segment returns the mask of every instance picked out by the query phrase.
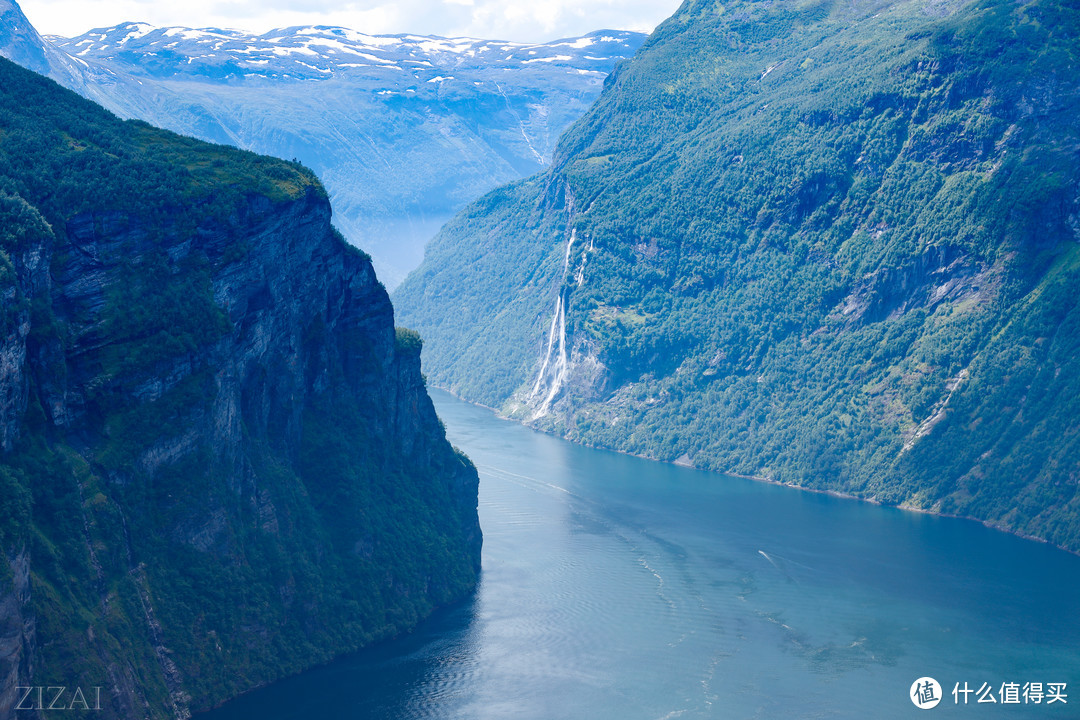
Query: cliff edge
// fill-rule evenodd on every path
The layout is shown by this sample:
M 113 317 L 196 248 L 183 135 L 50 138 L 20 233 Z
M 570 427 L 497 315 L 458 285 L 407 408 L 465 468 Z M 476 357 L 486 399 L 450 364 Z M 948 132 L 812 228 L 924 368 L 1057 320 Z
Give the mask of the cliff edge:
M 327 195 L 309 170 L 295 164 L 184 138 L 137 122 L 125 122 L 41 77 L 0 60 L 0 489 L 0 718 L 35 703 L 19 687 L 64 686 L 76 717 L 180 717 L 412 626 L 437 606 L 466 596 L 477 582 L 480 554 L 476 470 L 447 442 L 419 372 L 419 344 L 410 332 L 395 331 L 391 304 L 366 255 L 347 245 L 331 225 Z

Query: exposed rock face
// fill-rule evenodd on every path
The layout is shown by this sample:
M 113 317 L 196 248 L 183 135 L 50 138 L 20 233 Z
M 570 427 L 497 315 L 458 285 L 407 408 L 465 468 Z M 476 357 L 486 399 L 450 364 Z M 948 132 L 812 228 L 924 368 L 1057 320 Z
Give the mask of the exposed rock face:
M 42 214 L 34 206 L 52 207 L 18 176 L 0 178 L 26 195 L 0 195 L 5 226 L 0 281 L 5 333 L 0 343 L 0 480 L 16 511 L 0 522 L 0 540 L 9 559 L 0 575 L 0 717 L 8 717 L 16 686 L 57 685 L 101 689 L 101 717 L 181 717 L 411 626 L 437 606 L 456 600 L 473 589 L 479 569 L 481 537 L 477 516 L 477 475 L 471 464 L 448 444 L 419 372 L 419 342 L 401 342 L 395 332 L 392 307 L 368 257 L 348 245 L 331 226 L 327 193 L 299 166 L 209 146 L 115 119 L 79 100 L 80 121 L 94 127 L 85 140 L 64 126 L 65 146 L 102 156 L 86 178 L 56 178 L 87 197 Z M 169 166 L 178 179 L 173 205 L 139 197 L 95 200 L 88 180 L 117 183 L 116 172 L 151 172 L 161 147 L 185 147 L 178 166 L 209 168 L 203 175 Z M 4 83 L 27 83 L 37 92 L 69 94 L 3 62 Z M 137 147 L 133 168 L 112 168 L 109 159 L 125 152 L 125 142 Z M 271 171 L 263 187 L 243 174 L 244 163 Z M 0 168 L 11 168 L 1 153 L 14 151 L 0 135 Z
M 26 684 L 19 681 L 32 675 L 31 661 L 35 644 L 35 631 L 33 615 L 27 612 L 30 597 L 29 586 L 29 557 L 23 550 L 12 559 L 8 560 L 12 574 L 10 586 L 0 593 L 0 717 L 10 717 L 19 703 L 21 693 L 16 687 Z
M 29 325 L 26 310 L 14 312 L 6 325 L 4 337 L 0 341 L 0 448 L 9 449 L 17 434 L 26 399 L 25 391 L 27 386 L 23 374 L 25 362 L 25 340 Z M 12 283 L 3 288 L 3 298 L 5 305 L 14 304 L 16 297 L 16 285 Z
M 959 303 L 969 300 L 984 302 L 988 299 L 988 279 L 992 274 L 988 268 L 980 269 L 970 256 L 951 247 L 932 246 L 903 266 L 895 268 L 881 268 L 869 274 L 856 284 L 839 309 L 839 313 L 854 324 L 894 319 L 915 308 L 923 308 L 932 311 L 942 302 Z
M 177 437 L 163 436 L 140 452 L 136 466 L 150 476 L 194 447 L 209 443 L 238 484 L 250 473 L 244 449 L 245 435 L 272 440 L 287 459 L 299 458 L 304 412 L 313 396 L 345 391 L 363 402 L 369 429 L 381 439 L 382 463 L 403 455 L 428 463 L 445 450 L 444 443 L 431 440 L 430 433 L 443 434 L 420 376 L 418 353 L 396 352 L 392 306 L 367 257 L 347 247 L 331 229 L 329 203 L 312 188 L 298 200 L 277 204 L 262 196 L 252 196 L 224 226 L 210 223 L 197 229 L 194 238 L 174 228 L 166 229 L 163 242 L 154 242 L 137 220 L 117 213 L 83 214 L 69 220 L 66 231 L 70 260 L 55 271 L 54 304 L 72 342 L 65 350 L 67 384 L 42 387 L 42 401 L 54 426 L 81 427 L 95 401 L 88 397 L 103 390 L 128 402 L 155 402 L 202 370 L 213 370 L 209 399 Z M 111 340 L 104 331 L 107 294 L 129 268 L 148 264 L 165 255 L 173 273 L 187 262 L 210 263 L 213 301 L 226 314 L 231 329 L 212 348 L 172 355 L 159 361 L 151 375 L 101 375 L 101 350 Z M 240 239 L 251 250 L 242 257 L 228 257 Z
M 0 314 L 3 335 L 0 339 L 0 450 L 10 449 L 13 441 L 17 437 L 21 418 L 26 406 L 28 385 L 25 373 L 26 341 L 30 328 L 30 307 L 20 299 L 33 295 L 37 287 L 47 292 L 49 282 L 45 243 L 52 231 L 38 212 L 20 198 L 0 195 L 0 221 L 6 226 L 23 228 L 25 241 L 6 263 L 0 256 L 0 296 L 4 302 Z

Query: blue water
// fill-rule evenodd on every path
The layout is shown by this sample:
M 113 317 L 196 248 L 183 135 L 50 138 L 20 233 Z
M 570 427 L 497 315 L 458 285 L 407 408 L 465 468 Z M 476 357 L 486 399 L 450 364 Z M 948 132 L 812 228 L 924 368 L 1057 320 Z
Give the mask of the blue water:
M 974 522 L 927 516 L 579 447 L 505 421 L 443 393 L 432 392 L 450 439 L 473 459 L 480 472 L 480 517 L 485 536 L 482 580 L 474 597 L 433 617 L 413 633 L 239 698 L 202 720 L 314 718 L 481 720 L 661 720 L 669 718 L 1080 718 L 1080 557 L 985 528 Z M 1002 683 L 1065 683 L 1065 703 L 1000 704 Z M 938 680 L 945 698 L 934 710 L 919 710 L 909 699 L 910 685 L 924 675 Z M 976 691 L 986 682 L 998 704 L 978 703 L 976 692 L 956 705 L 952 692 L 957 683 Z

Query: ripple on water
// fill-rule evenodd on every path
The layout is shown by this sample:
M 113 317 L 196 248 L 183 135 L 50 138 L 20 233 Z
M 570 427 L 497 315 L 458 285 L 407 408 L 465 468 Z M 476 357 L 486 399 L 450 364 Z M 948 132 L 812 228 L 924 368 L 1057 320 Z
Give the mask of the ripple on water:
M 485 535 L 482 584 L 468 607 L 444 614 L 404 639 L 309 674 L 295 691 L 268 689 L 239 700 L 207 720 L 349 717 L 358 720 L 595 720 L 877 718 L 909 717 L 915 709 L 906 695 L 913 679 L 930 673 L 949 688 L 954 681 L 1080 682 L 1080 559 L 957 521 L 927 518 L 575 447 L 504 422 L 444 396 L 435 398 L 451 439 L 477 462 L 481 475 L 480 516 Z M 313 705 L 310 685 L 321 677 L 321 687 L 345 688 L 339 700 Z M 1009 708 L 1009 720 L 1050 718 L 1045 705 L 1037 709 Z M 957 707 L 956 717 L 1003 718 L 973 704 L 971 713 Z

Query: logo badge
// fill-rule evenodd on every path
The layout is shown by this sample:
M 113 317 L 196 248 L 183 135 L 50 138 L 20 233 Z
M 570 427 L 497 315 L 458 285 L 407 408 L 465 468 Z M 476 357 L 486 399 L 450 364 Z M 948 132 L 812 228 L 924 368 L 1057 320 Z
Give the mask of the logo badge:
M 942 690 L 940 685 L 935 679 L 928 677 L 921 677 L 912 684 L 909 696 L 914 704 L 921 709 L 930 709 L 936 707 L 942 699 Z

